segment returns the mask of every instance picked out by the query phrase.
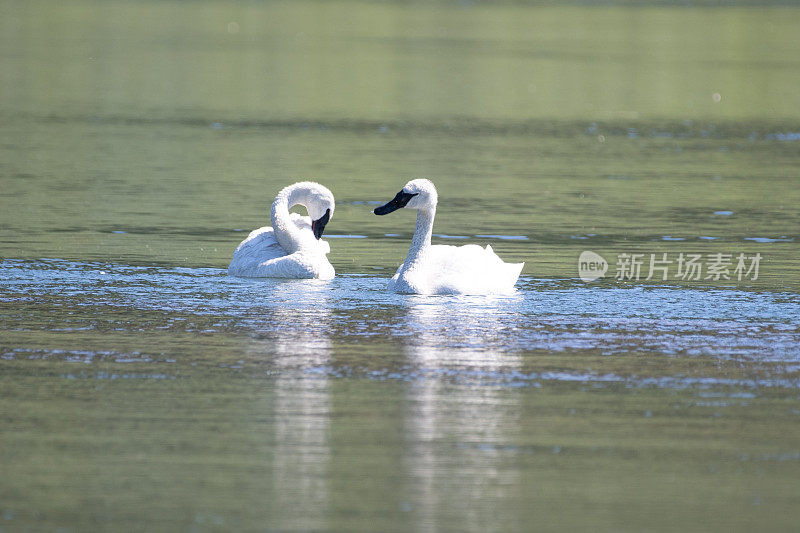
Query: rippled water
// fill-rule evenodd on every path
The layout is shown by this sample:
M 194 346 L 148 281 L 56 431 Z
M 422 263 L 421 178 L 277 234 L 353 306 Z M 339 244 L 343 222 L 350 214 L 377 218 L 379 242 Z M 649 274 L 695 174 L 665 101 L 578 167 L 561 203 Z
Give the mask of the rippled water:
M 9 1 L 0 4 L 0 518 L 0 530 L 194 530 L 476 531 L 547 530 L 793 530 L 800 497 L 800 233 L 798 172 L 800 119 L 800 10 L 790 7 L 677 8 L 670 5 L 531 6 L 518 3 L 215 2 Z M 375 218 L 370 212 L 414 176 L 434 179 L 440 195 L 433 241 L 442 244 L 490 244 L 505 260 L 526 262 L 515 295 L 424 297 L 386 293 L 386 282 L 406 254 L 414 224 L 410 212 Z M 251 229 L 265 224 L 270 199 L 285 184 L 303 178 L 317 178 L 336 193 L 337 211 L 326 231 L 337 276 L 332 282 L 235 279 L 224 274 L 233 249 Z M 761 256 L 759 276 L 683 279 L 673 270 L 680 254 Z M 579 280 L 578 256 L 589 249 L 609 260 L 607 276 L 589 284 Z M 615 279 L 620 254 L 644 254 L 643 279 Z M 645 280 L 650 256 L 673 260 L 667 280 Z
M 387 293 L 387 277 L 342 274 L 332 281 L 252 280 L 229 277 L 224 270 L 203 268 L 139 267 L 51 260 L 34 261 L 3 261 L 2 301 L 34 310 L 44 303 L 55 309 L 106 308 L 129 314 L 134 310 L 162 315 L 166 328 L 173 327 L 172 313 L 188 332 L 203 334 L 242 332 L 257 338 L 292 340 L 297 334 L 311 344 L 389 342 L 442 353 L 429 359 L 432 365 L 469 364 L 472 355 L 477 366 L 489 364 L 489 377 L 502 370 L 517 371 L 512 355 L 545 352 L 588 352 L 606 356 L 640 351 L 671 355 L 743 357 L 759 362 L 794 364 L 800 361 L 800 303 L 794 293 L 767 293 L 651 286 L 624 288 L 583 284 L 579 281 L 521 278 L 515 295 L 432 297 Z M 140 325 L 109 321 L 100 312 L 93 318 L 75 310 L 47 317 L 40 327 L 50 331 L 139 331 Z M 598 376 L 565 373 L 564 379 L 591 380 Z M 426 369 L 417 367 L 426 359 L 410 362 L 407 375 Z M 325 365 L 315 370 L 358 371 L 358 367 L 329 368 Z M 467 350 L 464 356 L 446 357 L 448 349 Z M 22 315 L 19 326 L 24 332 L 30 316 Z M 481 378 L 481 368 L 468 371 L 471 377 Z M 356 363 L 368 368 L 376 362 L 367 360 Z M 409 362 L 382 360 L 383 364 Z M 621 377 L 602 375 L 601 380 Z

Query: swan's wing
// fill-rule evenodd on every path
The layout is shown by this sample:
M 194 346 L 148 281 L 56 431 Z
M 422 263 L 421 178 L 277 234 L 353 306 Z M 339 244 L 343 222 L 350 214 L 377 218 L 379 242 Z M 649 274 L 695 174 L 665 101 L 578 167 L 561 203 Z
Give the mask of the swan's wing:
M 258 266 L 267 261 L 278 259 L 287 255 L 285 251 L 276 240 L 272 227 L 262 227 L 251 232 L 248 236 L 236 249 L 228 269 L 229 275 L 249 277 L 257 277 Z
M 248 264 L 247 268 L 235 274 L 229 268 L 229 273 L 242 277 L 261 278 L 322 279 L 331 279 L 335 277 L 335 270 L 324 255 L 314 254 L 310 255 L 302 252 L 295 253 L 258 262 L 254 261 Z
M 521 271 L 523 264 L 506 263 L 494 253 L 490 246 L 483 248 L 477 245 L 454 246 L 439 245 L 430 247 L 425 266 L 431 289 L 438 293 L 456 293 L 473 294 L 507 292 L 511 291 Z
M 272 227 L 265 227 L 255 230 L 237 247 L 228 270 L 229 275 L 244 277 L 314 278 L 331 279 L 336 275 L 334 269 L 325 256 L 329 251 L 328 243 L 322 240 L 317 241 L 313 236 L 308 218 L 295 214 L 292 218 L 300 230 L 307 229 L 311 240 L 309 245 L 314 247 L 312 252 L 304 250 L 288 255 L 277 241 Z
M 240 243 L 236 250 L 234 255 L 243 254 L 246 256 L 250 256 L 257 254 L 265 253 L 275 257 L 286 255 L 285 251 L 280 246 L 275 237 L 274 231 L 272 227 L 262 227 L 251 232 L 245 240 Z
M 333 267 L 329 264 L 324 256 L 316 256 L 310 257 L 306 256 L 300 252 L 264 261 L 254 266 L 247 277 L 259 277 L 305 279 L 321 278 L 322 279 L 330 279 L 334 277 Z M 330 272 L 325 269 L 325 265 L 329 268 Z

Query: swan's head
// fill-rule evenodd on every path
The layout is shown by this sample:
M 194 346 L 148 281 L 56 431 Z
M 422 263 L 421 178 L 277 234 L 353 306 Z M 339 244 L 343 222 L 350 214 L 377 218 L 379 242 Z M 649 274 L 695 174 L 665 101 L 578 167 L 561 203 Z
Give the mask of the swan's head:
M 372 211 L 377 215 L 385 215 L 401 208 L 407 208 L 419 210 L 425 210 L 434 208 L 438 201 L 438 196 L 434 185 L 430 180 L 424 179 L 415 179 L 407 183 L 399 193 L 389 202 L 384 205 L 377 208 Z
M 305 189 L 305 193 L 301 203 L 305 206 L 312 221 L 311 228 L 316 239 L 320 239 L 324 231 L 326 225 L 334 215 L 335 205 L 334 197 L 331 191 L 323 185 L 313 182 L 302 182 L 298 184 L 299 188 Z

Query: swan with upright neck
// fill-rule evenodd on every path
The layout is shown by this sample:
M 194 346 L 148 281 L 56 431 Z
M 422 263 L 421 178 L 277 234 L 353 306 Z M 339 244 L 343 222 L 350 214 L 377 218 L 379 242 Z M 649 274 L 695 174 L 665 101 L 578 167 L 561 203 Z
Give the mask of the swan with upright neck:
M 389 283 L 389 290 L 401 293 L 432 294 L 487 294 L 512 292 L 524 263 L 512 264 L 503 262 L 488 245 L 484 248 L 474 244 L 462 246 L 430 245 L 438 195 L 434 184 L 426 179 L 416 179 L 408 182 L 390 202 L 373 210 L 376 215 L 385 215 L 402 208 L 417 209 L 417 223 L 408 254 Z
M 336 273 L 326 256 L 330 251 L 329 244 L 321 238 L 326 225 L 332 217 L 335 209 L 334 197 L 330 190 L 316 182 L 300 182 L 286 187 L 279 192 L 271 207 L 271 227 L 263 227 L 255 230 L 236 248 L 227 272 L 232 276 L 247 277 L 305 278 L 332 279 Z M 303 216 L 289 211 L 294 205 L 301 205 L 306 208 L 309 216 Z

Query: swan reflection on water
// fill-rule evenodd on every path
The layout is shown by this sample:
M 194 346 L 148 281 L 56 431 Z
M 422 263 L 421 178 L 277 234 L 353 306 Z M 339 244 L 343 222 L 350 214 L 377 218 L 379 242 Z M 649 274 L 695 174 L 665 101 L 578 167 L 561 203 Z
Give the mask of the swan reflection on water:
M 432 530 L 444 525 L 442 493 L 461 502 L 461 512 L 479 522 L 516 482 L 517 473 L 503 466 L 507 458 L 501 450 L 509 442 L 521 409 L 517 390 L 485 382 L 474 387 L 473 379 L 491 379 L 492 374 L 512 371 L 521 368 L 521 357 L 492 350 L 508 330 L 507 316 L 514 316 L 521 298 L 509 297 L 441 297 L 403 296 L 391 300 L 405 318 L 401 322 L 408 333 L 398 355 L 401 364 L 417 370 L 419 378 L 404 381 L 396 401 L 402 402 L 402 415 L 397 422 L 402 429 L 396 442 L 388 445 L 399 451 L 397 466 L 407 484 L 410 505 L 415 508 L 415 529 Z M 279 517 L 289 509 L 304 508 L 302 529 L 324 529 L 326 510 L 338 503 L 325 474 L 332 469 L 344 469 L 356 476 L 372 474 L 360 464 L 359 450 L 372 450 L 366 443 L 337 443 L 332 440 L 333 422 L 363 424 L 362 420 L 347 421 L 348 411 L 334 415 L 336 379 L 327 371 L 335 367 L 333 333 L 342 317 L 337 311 L 337 296 L 327 282 L 289 281 L 270 283 L 270 307 L 263 310 L 261 329 L 256 321 L 252 326 L 263 335 L 250 341 L 251 356 L 272 360 L 274 384 L 269 403 L 262 408 L 273 416 L 270 469 L 273 494 L 271 503 Z M 491 479 L 472 479 L 473 473 L 491 471 Z M 454 465 L 461 474 L 459 480 L 452 479 L 447 473 Z M 440 445 L 455 436 L 459 449 Z M 458 383 L 461 377 L 470 383 Z
M 288 305 L 271 307 L 262 319 L 269 322 L 266 339 L 254 339 L 249 347 L 252 357 L 271 359 L 275 373 L 272 403 L 264 407 L 266 412 L 272 412 L 274 417 L 272 427 L 274 443 L 271 460 L 272 486 L 268 504 L 276 516 L 284 516 L 302 508 L 302 515 L 294 515 L 292 525 L 305 530 L 319 530 L 324 528 L 330 494 L 326 475 L 331 456 L 330 430 L 331 422 L 330 378 L 324 372 L 310 376 L 303 370 L 328 366 L 332 352 L 332 343 L 329 334 L 332 318 L 328 286 L 324 281 L 281 281 L 275 283 L 271 291 L 274 298 L 285 301 Z
M 447 297 L 407 296 L 404 300 L 406 310 L 405 325 L 420 336 L 417 340 L 411 339 L 412 345 L 438 351 L 444 357 L 457 358 L 446 362 L 458 364 L 458 357 L 466 357 L 464 363 L 499 370 L 508 356 L 499 354 L 508 350 L 492 350 L 506 348 L 509 337 L 515 334 L 519 326 L 525 319 L 523 312 L 524 296 L 518 293 L 507 295 L 464 295 Z M 451 348 L 475 348 L 471 352 Z
M 460 513 L 479 529 L 491 529 L 492 524 L 480 522 L 494 513 L 496 504 L 507 499 L 512 488 L 518 485 L 519 472 L 512 468 L 503 468 L 505 457 L 498 450 L 506 449 L 511 437 L 510 432 L 520 420 L 520 391 L 494 385 L 467 386 L 432 377 L 450 374 L 486 378 L 496 372 L 506 372 L 521 369 L 521 357 L 479 347 L 492 344 L 504 327 L 498 316 L 507 314 L 514 305 L 513 299 L 472 299 L 471 305 L 451 299 L 420 298 L 408 299 L 407 321 L 419 334 L 404 347 L 409 364 L 424 371 L 426 378 L 413 382 L 408 389 L 406 424 L 409 430 L 405 464 L 415 486 L 411 493 L 417 494 L 415 528 L 426 532 L 446 529 L 447 517 L 438 513 L 444 508 L 457 506 Z M 457 452 L 438 443 L 457 441 Z M 443 347 L 442 336 L 447 334 L 453 345 Z M 460 473 L 458 480 L 451 477 L 453 467 Z

